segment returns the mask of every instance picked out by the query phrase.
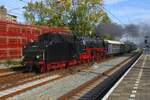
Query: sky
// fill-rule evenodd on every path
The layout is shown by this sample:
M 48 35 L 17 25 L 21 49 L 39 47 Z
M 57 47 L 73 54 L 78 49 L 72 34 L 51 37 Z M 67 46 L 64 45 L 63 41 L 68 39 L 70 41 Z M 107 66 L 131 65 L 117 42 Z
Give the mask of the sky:
M 149 7 L 150 3 L 150 0 L 104 0 L 104 6 L 108 12 L 107 12 L 110 17 L 111 18 L 113 22 L 121 24 L 125 24 L 138 23 L 145 22 L 143 23 L 148 23 L 150 19 L 150 10 L 149 12 L 150 6 Z M 4 6 L 8 9 L 8 13 L 12 14 L 17 15 L 19 23 L 20 22 L 24 22 L 23 11 L 22 7 L 26 5 L 26 2 L 24 2 L 20 0 L 0 0 L 0 5 L 6 5 Z M 26 1 L 30 1 L 28 0 L 23 0 Z
M 7 9 L 8 13 L 11 14 L 16 15 L 19 22 L 24 22 L 23 11 L 22 7 L 27 3 L 20 1 L 22 0 L 0 0 L 0 5 L 4 5 Z M 28 0 L 26 0 L 26 1 L 27 1 Z
M 150 0 L 105 0 L 105 4 L 104 7 L 110 11 L 113 15 L 117 17 L 118 18 L 114 18 L 111 14 L 108 13 L 112 20 L 115 22 L 122 24 L 126 24 L 135 23 L 135 24 L 140 23 L 148 23 L 149 25 L 150 21 L 149 23 L 150 17 L 150 10 L 149 12 L 150 6 L 149 7 L 150 3 Z

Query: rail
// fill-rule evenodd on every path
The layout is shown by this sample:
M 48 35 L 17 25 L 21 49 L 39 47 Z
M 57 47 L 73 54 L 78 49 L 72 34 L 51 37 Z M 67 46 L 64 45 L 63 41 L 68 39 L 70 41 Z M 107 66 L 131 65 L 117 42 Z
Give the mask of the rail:
M 134 54 L 130 57 L 122 62 L 118 64 L 112 68 L 108 70 L 103 73 L 98 75 L 92 79 L 90 80 L 78 87 L 65 94 L 59 98 L 57 99 L 60 100 L 67 100 L 74 97 L 79 96 L 76 94 L 78 94 L 82 91 L 87 90 L 85 89 L 91 86 L 95 84 L 93 83 L 96 83 L 96 81 L 100 81 L 101 79 L 101 83 L 99 83 L 99 84 L 95 86 L 96 87 L 92 89 L 84 95 L 80 97 L 80 100 L 94 100 L 101 99 L 109 90 L 117 81 L 130 67 L 142 53 L 143 52 L 138 52 L 140 53 Z

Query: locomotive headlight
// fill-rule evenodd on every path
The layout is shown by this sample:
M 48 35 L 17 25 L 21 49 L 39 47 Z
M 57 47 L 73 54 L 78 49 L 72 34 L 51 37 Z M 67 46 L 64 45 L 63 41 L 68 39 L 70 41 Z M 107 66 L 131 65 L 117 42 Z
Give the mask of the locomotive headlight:
M 40 55 L 36 55 L 36 59 L 39 59 L 40 57 Z

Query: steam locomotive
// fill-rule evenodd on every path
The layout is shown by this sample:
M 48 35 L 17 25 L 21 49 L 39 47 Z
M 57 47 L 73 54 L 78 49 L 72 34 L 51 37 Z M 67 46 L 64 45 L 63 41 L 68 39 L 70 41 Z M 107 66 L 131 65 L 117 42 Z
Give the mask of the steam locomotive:
M 39 36 L 38 40 L 28 43 L 23 49 L 23 64 L 26 70 L 29 71 L 34 71 L 39 73 L 43 73 L 51 70 L 69 67 L 75 65 L 92 61 L 97 61 L 102 59 L 106 56 L 109 55 L 122 53 L 129 52 L 133 50 L 133 48 L 131 49 L 132 46 L 130 46 L 121 42 L 116 41 L 104 40 L 106 41 L 95 38 L 85 37 L 79 37 L 72 35 L 63 34 L 55 33 L 46 33 Z

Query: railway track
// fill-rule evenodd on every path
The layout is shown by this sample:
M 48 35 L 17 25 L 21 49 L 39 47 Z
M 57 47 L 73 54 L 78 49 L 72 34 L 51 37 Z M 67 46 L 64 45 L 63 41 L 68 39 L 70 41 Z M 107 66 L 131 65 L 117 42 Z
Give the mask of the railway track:
M 33 73 L 25 73 L 25 74 L 21 72 L 16 72 L 12 74 L 6 76 L 0 77 L 0 86 L 1 84 L 0 91 L 1 91 L 12 87 L 22 83 L 22 81 L 35 76 L 35 74 Z
M 22 73 L 22 67 L 17 67 L 15 68 L 1 68 L 0 71 L 0 78 L 5 77 L 6 77 L 20 73 Z
M 69 75 L 77 74 L 77 73 L 88 69 L 89 67 L 90 69 L 89 65 L 90 67 L 93 63 L 92 61 L 91 63 L 85 64 L 79 65 L 81 66 L 76 66 L 65 69 L 62 69 L 50 72 L 43 74 L 37 75 L 32 73 L 28 73 L 16 72 L 9 75 L 4 76 L 0 77 L 0 83 L 2 87 L 0 87 L 0 94 L 4 92 L 9 90 L 11 91 L 13 91 L 9 89 L 15 88 L 29 83 L 30 83 L 47 78 L 50 76 L 56 75 L 60 75 L 60 76 L 50 80 L 44 81 L 38 84 L 36 84 L 34 85 L 23 89 L 17 90 L 14 92 L 9 94 L 9 93 L 5 95 L 0 96 L 0 99 L 6 99 L 13 96 L 17 95 L 24 92 L 28 90 L 30 90 L 39 86 L 44 85 L 50 82 L 57 80 L 61 78 L 63 78 Z M 115 58 L 116 57 L 110 57 L 106 59 L 101 60 L 103 61 L 98 62 L 98 63 L 108 60 Z
M 12 72 L 4 72 L 0 74 L 0 78 L 10 76 L 8 75 L 12 75 L 16 72 L 10 71 Z
M 6 69 L 0 69 L 0 73 L 4 73 L 12 71 L 12 69 L 4 68 Z
M 5 75 L 0 77 L 0 83 L 1 87 L 0 88 L 0 92 L 2 92 L 6 90 L 6 91 L 12 88 L 14 88 L 18 86 L 30 83 L 35 81 L 40 80 L 53 75 L 59 74 L 61 76 L 54 79 L 52 80 L 56 80 L 62 78 L 66 76 L 71 75 L 78 73 L 78 71 L 81 71 L 89 68 L 86 66 L 89 66 L 93 63 L 88 63 L 90 64 L 85 64 L 78 66 L 71 67 L 67 69 L 55 70 L 57 71 L 50 72 L 43 74 L 37 75 L 33 73 L 29 73 L 15 72 L 11 74 Z M 3 96 L 0 97 L 0 99 L 8 98 L 9 97 L 19 94 L 23 92 L 34 88 L 45 84 L 51 81 L 47 81 L 39 84 L 37 84 L 35 85 L 17 92 L 17 91 L 13 93 Z M 110 57 L 112 58 L 108 58 L 101 61 L 101 62 L 107 60 L 114 58 L 115 57 Z
M 35 83 L 39 81 L 40 80 L 44 79 L 45 78 L 49 78 L 47 77 L 52 76 L 52 73 L 48 73 L 37 75 L 33 73 L 17 73 L 12 76 L 14 77 L 10 78 L 5 79 L 7 78 L 5 77 L 4 76 L 2 80 L 0 77 L 0 86 L 1 84 L 0 90 L 0 99 L 7 99 L 7 98 L 12 96 L 15 95 L 16 95 L 25 91 L 29 90 L 33 88 L 35 88 L 41 85 L 43 85 L 49 82 L 49 80 L 47 81 L 41 82 L 43 83 L 36 84 L 26 88 L 20 89 L 19 88 L 20 87 L 21 87 L 29 83 L 29 84 L 33 82 L 35 82 Z M 11 94 L 7 93 L 9 94 L 6 93 L 6 95 L 1 95 L 2 94 L 6 91 L 9 91 L 10 93 Z M 57 80 L 58 79 L 63 77 L 56 77 L 55 79 L 55 76 L 53 80 Z M 13 88 L 17 91 L 11 92 L 11 89 L 13 89 Z M 9 75 L 11 76 L 7 76 L 10 77 L 13 75 Z M 20 75 L 20 77 L 17 76 Z M 18 78 L 15 78 L 16 77 Z M 18 87 L 18 90 L 17 89 Z
M 69 74 L 74 74 L 78 72 L 79 70 L 83 70 L 87 68 L 86 67 L 87 66 L 89 66 L 89 63 L 88 65 L 79 65 L 81 66 L 85 66 L 85 67 L 81 67 L 81 69 L 78 65 L 78 67 L 77 67 L 61 70 L 56 71 L 52 72 L 48 72 L 44 74 L 37 75 L 34 73 L 22 73 L 22 71 L 18 71 L 18 72 L 13 71 L 10 69 L 1 69 L 0 71 L 4 73 L 0 74 L 0 82 L 1 88 L 0 86 L 0 91 L 5 90 L 12 87 L 26 83 L 31 82 L 36 80 L 41 79 L 45 77 L 47 77 L 51 75 L 58 74 L 56 73 L 63 74 L 62 76 L 66 76 L 67 72 L 69 76 Z M 109 59 L 111 59 L 110 57 Z M 68 71 L 65 71 L 66 70 Z
M 116 72 L 120 72 L 121 70 L 125 68 L 124 66 L 132 62 L 134 62 L 135 58 L 137 58 L 138 55 L 134 56 L 132 56 L 132 57 L 125 60 L 114 67 L 101 74 L 96 73 L 98 74 L 98 75 L 92 79 L 86 82 L 80 86 L 76 88 L 65 94 L 59 98 L 57 99 L 60 100 L 79 100 L 77 99 L 84 100 L 97 100 L 103 97 L 105 93 L 106 92 L 109 90 L 107 89 L 111 87 L 109 85 L 108 87 L 105 85 L 109 84 L 109 81 L 111 84 L 112 79 L 116 76 Z M 114 74 L 115 72 L 115 76 Z

